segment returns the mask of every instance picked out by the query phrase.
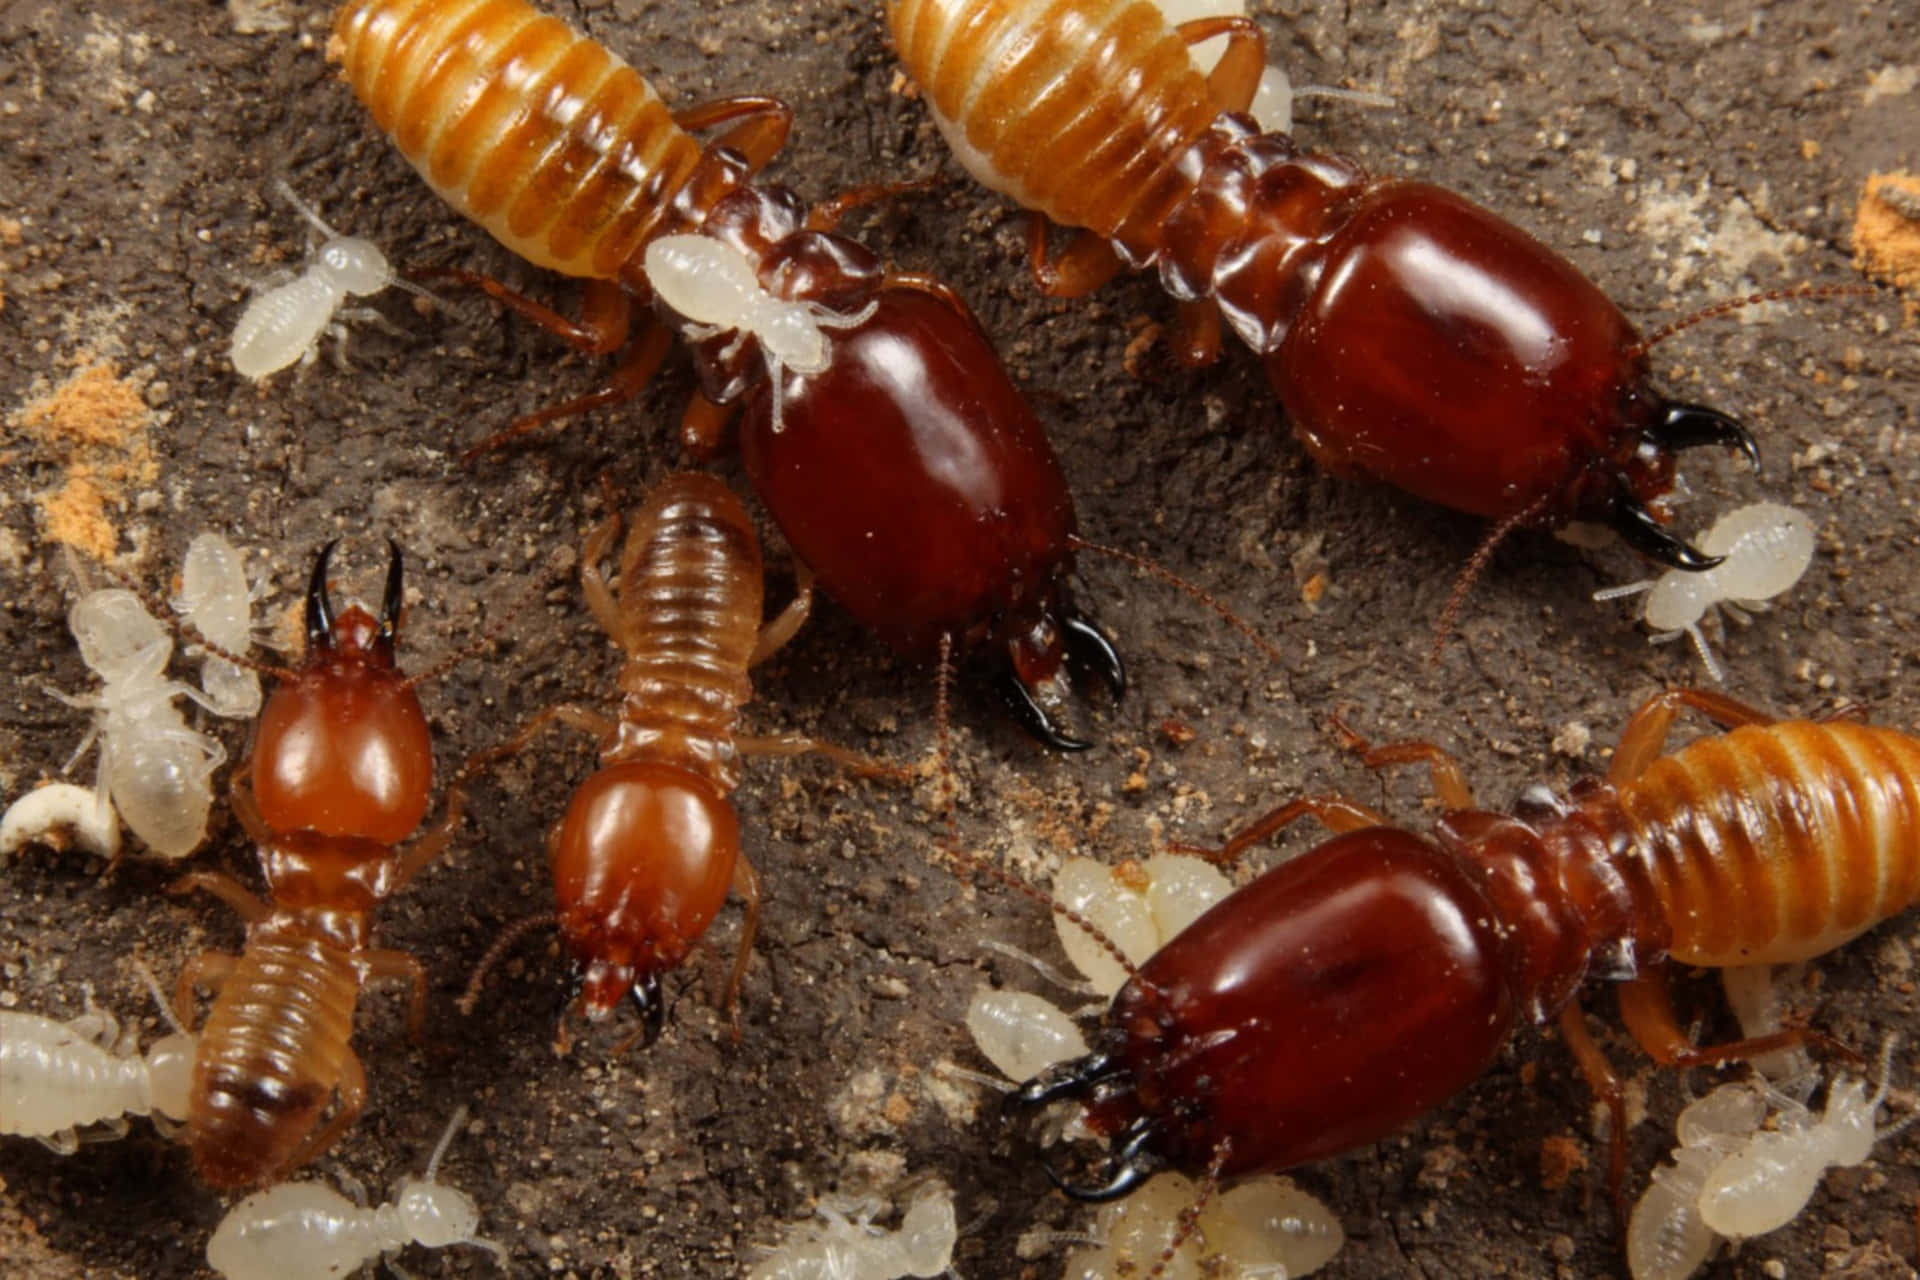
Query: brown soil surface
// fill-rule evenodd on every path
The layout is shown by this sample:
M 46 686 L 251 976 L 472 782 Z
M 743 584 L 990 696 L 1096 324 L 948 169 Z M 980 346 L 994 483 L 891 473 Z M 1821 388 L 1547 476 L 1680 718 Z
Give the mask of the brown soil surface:
M 292 609 L 317 546 L 344 536 L 340 581 L 373 595 L 386 536 L 412 557 L 405 660 L 417 670 L 455 654 L 529 595 L 496 651 L 461 661 L 424 691 L 446 769 L 549 702 L 606 699 L 617 661 L 569 577 L 605 475 L 624 505 L 681 461 L 674 432 L 691 377 L 675 362 L 640 401 L 469 469 L 452 454 L 518 413 L 591 387 L 600 369 L 473 298 L 425 316 L 398 292 L 373 300 L 393 328 L 356 326 L 350 356 L 251 386 L 225 354 L 249 281 L 300 260 L 305 234 L 274 178 L 403 264 L 460 263 L 571 306 L 575 287 L 521 264 L 436 200 L 323 62 L 324 5 L 11 2 L 0 6 L 0 653 L 0 788 L 9 796 L 60 769 L 85 722 L 44 692 L 90 687 L 63 618 L 74 587 L 55 535 L 82 542 L 158 589 L 202 528 L 264 550 L 273 619 Z M 900 267 L 940 273 L 974 304 L 1055 436 L 1088 536 L 1146 552 L 1217 593 L 1286 653 L 1275 667 L 1186 600 L 1105 560 L 1083 564 L 1081 595 L 1125 647 L 1136 692 L 1096 720 L 1097 749 L 1064 759 L 1027 741 L 978 682 L 963 683 L 955 712 L 965 835 L 1024 872 L 1080 848 L 1117 862 L 1164 836 L 1203 839 L 1298 791 L 1341 789 L 1421 823 L 1420 781 L 1372 778 L 1323 726 L 1334 708 L 1376 739 L 1426 735 L 1459 754 L 1489 804 L 1598 770 L 1629 711 L 1659 686 L 1701 678 L 1685 646 L 1650 647 L 1623 605 L 1594 605 L 1593 590 L 1648 574 L 1630 552 L 1519 536 L 1500 548 L 1438 666 L 1425 662 L 1433 621 L 1481 523 L 1315 469 L 1289 436 L 1255 363 L 1238 349 L 1197 373 L 1128 346 L 1169 308 L 1149 280 L 1124 281 L 1081 303 L 1047 302 L 1025 279 L 1014 211 L 959 177 L 918 101 L 902 90 L 875 2 L 563 0 L 561 12 L 630 59 L 673 102 L 768 91 L 794 102 L 798 128 L 771 173 L 813 198 L 873 180 L 942 174 L 956 180 L 868 215 L 856 228 Z M 971 1280 L 1057 1275 L 1060 1254 L 1015 1248 L 1037 1226 L 1072 1232 L 1091 1215 L 1050 1192 L 1027 1139 L 945 1064 L 982 1068 L 958 1022 L 978 983 L 1039 981 L 979 946 L 988 936 L 1058 955 L 1031 903 L 962 887 L 931 858 L 933 793 L 865 784 L 816 761 L 752 763 L 736 800 L 768 900 L 736 1043 L 712 1008 L 739 917 L 680 975 L 663 1039 L 617 1059 L 601 1034 L 559 1059 L 549 1047 L 568 976 L 550 942 L 527 942 L 465 1021 L 451 1001 L 502 924 L 547 903 L 541 833 L 590 762 L 585 745 L 551 736 L 479 788 L 462 846 L 381 916 L 383 942 L 416 953 L 435 974 L 429 1050 L 409 1046 L 395 996 L 370 996 L 355 1033 L 374 1097 L 359 1127 L 313 1171 L 385 1190 L 420 1162 L 458 1101 L 479 1117 L 446 1162 L 522 1275 L 729 1276 L 818 1198 L 929 1170 L 954 1183 L 965 1233 L 956 1265 Z M 1259 5 L 1276 55 L 1300 80 L 1390 92 L 1393 109 L 1306 103 L 1301 136 L 1478 199 L 1562 250 L 1645 325 L 1756 287 L 1855 280 L 1849 232 L 1868 175 L 1920 169 L 1920 32 L 1906 3 L 1661 6 L 1386 2 L 1300 13 Z M 1892 297 L 1785 307 L 1696 328 L 1656 352 L 1667 385 L 1751 423 L 1769 464 L 1762 478 L 1710 451 L 1689 455 L 1685 531 L 1762 495 L 1807 510 L 1821 531 L 1814 567 L 1774 611 L 1719 641 L 1737 696 L 1797 716 L 1855 699 L 1877 723 L 1919 729 L 1920 603 L 1908 559 L 1920 545 L 1920 346 Z M 1584 1086 L 1554 1039 L 1527 1034 L 1467 1093 L 1378 1147 L 1299 1171 L 1352 1236 L 1326 1276 L 1623 1276 Z M 13 1276 L 192 1276 L 224 1204 L 193 1179 L 186 1153 L 136 1123 L 131 1139 L 60 1158 L 23 1139 L 0 1143 L 0 1269 Z M 113 871 L 39 849 L 12 861 L 0 907 L 0 988 L 9 1007 L 69 1016 L 88 985 L 114 1010 L 149 1013 L 127 963 L 139 954 L 169 977 L 198 949 L 239 945 L 230 911 L 161 894 L 174 869 L 132 859 Z M 829 607 L 759 676 L 752 720 L 909 760 L 931 750 L 933 683 Z M 1798 1222 L 1708 1269 L 1713 1277 L 1913 1275 L 1918 1136 L 1911 1132 L 1827 1183 Z M 1823 1029 L 1868 1050 L 1898 1032 L 1897 1081 L 1920 1074 L 1911 914 L 1813 966 L 1792 989 Z M 1651 1073 L 1631 1153 L 1636 1184 L 1664 1151 L 1687 1081 Z M 225 819 L 195 864 L 253 874 L 240 831 Z M 423 1274 L 492 1274 L 482 1253 L 408 1256 Z M 1712 1037 L 1730 1030 L 1715 983 L 1683 988 Z M 1638 1064 L 1603 992 L 1592 1003 L 1618 1062 Z M 769 529 L 774 598 L 791 576 Z M 258 12 L 285 14 L 289 29 L 243 32 Z M 75 381 L 92 406 L 46 407 Z

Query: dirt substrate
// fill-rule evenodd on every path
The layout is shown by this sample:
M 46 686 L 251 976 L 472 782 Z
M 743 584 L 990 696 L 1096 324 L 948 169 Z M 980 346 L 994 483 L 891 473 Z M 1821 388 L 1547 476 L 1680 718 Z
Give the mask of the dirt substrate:
M 158 588 L 201 528 L 262 550 L 272 619 L 286 620 L 318 545 L 344 536 L 339 582 L 374 595 L 385 536 L 410 553 L 406 663 L 440 663 L 530 596 L 494 652 L 460 661 L 423 691 L 446 768 L 550 702 L 606 699 L 618 658 L 582 608 L 570 574 L 606 479 L 625 505 L 680 460 L 674 431 L 691 379 L 676 362 L 642 400 L 471 468 L 451 455 L 515 414 L 591 387 L 600 369 L 472 298 L 427 316 L 396 292 L 374 301 L 392 327 L 356 326 L 347 368 L 326 360 L 258 388 L 233 374 L 225 353 L 248 282 L 301 258 L 305 234 L 275 178 L 404 264 L 461 263 L 570 306 L 574 287 L 522 265 L 434 198 L 323 63 L 324 5 L 137 3 L 0 5 L 0 402 L 6 483 L 0 495 L 0 785 L 9 796 L 60 769 L 85 723 L 45 692 L 89 687 L 63 617 L 74 587 L 55 536 L 80 541 Z M 1024 278 L 1014 211 L 963 179 L 897 73 L 875 2 L 622 0 L 559 7 L 681 103 L 742 91 L 784 95 L 799 121 L 772 174 L 813 198 L 881 178 L 952 177 L 855 224 L 895 264 L 942 274 L 972 302 L 1054 435 L 1088 535 L 1150 554 L 1217 593 L 1285 652 L 1275 666 L 1187 601 L 1109 561 L 1083 564 L 1081 594 L 1126 651 L 1136 692 L 1094 722 L 1095 750 L 1065 759 L 1027 741 L 979 682 L 963 683 L 954 716 L 965 837 L 1026 873 L 1082 848 L 1116 862 L 1167 836 L 1203 839 L 1288 794 L 1336 788 L 1422 822 L 1420 781 L 1370 777 L 1322 724 L 1335 707 L 1377 739 L 1427 735 L 1460 754 L 1488 803 L 1602 768 L 1619 725 L 1649 692 L 1701 676 L 1685 646 L 1649 647 L 1625 605 L 1594 605 L 1591 592 L 1648 573 L 1630 552 L 1517 536 L 1499 549 L 1439 664 L 1425 662 L 1434 617 L 1483 526 L 1377 486 L 1328 478 L 1291 441 L 1256 364 L 1240 350 L 1194 373 L 1133 342 L 1169 309 L 1149 281 L 1124 282 L 1075 304 L 1044 301 Z M 684 973 L 661 1041 L 617 1058 L 599 1035 L 562 1060 L 549 1048 L 568 979 L 551 942 L 527 942 L 465 1021 L 451 1001 L 502 924 L 548 903 L 541 833 L 590 763 L 586 745 L 550 736 L 479 788 L 461 847 L 380 916 L 382 938 L 432 966 L 431 1046 L 409 1046 L 397 997 L 371 995 L 356 1026 L 374 1097 L 364 1120 L 314 1171 L 384 1189 L 421 1162 L 456 1102 L 471 1102 L 478 1124 L 451 1149 L 445 1175 L 473 1195 L 518 1275 L 732 1275 L 817 1199 L 936 1170 L 955 1186 L 964 1233 L 956 1266 L 973 1280 L 1058 1274 L 1060 1255 L 1016 1243 L 1089 1218 L 1049 1189 L 1031 1147 L 950 1064 L 981 1068 L 958 1023 L 976 985 L 1041 981 L 980 947 L 987 937 L 1058 955 L 1032 904 L 962 887 L 930 857 L 932 792 L 861 783 L 818 761 L 751 764 L 736 799 L 767 904 L 736 1043 L 711 1005 L 739 926 L 732 910 Z M 1305 14 L 1259 6 L 1276 54 L 1302 80 L 1383 90 L 1392 109 L 1307 102 L 1299 133 L 1376 168 L 1456 188 L 1558 247 L 1645 325 L 1754 287 L 1855 280 L 1848 232 L 1869 175 L 1920 168 L 1920 33 L 1907 4 L 1458 4 L 1395 1 Z M 1655 353 L 1666 385 L 1752 423 L 1768 462 L 1760 479 L 1711 450 L 1688 455 L 1683 531 L 1761 495 L 1805 509 L 1820 530 L 1813 569 L 1778 609 L 1719 641 L 1737 695 L 1794 715 L 1857 699 L 1880 724 L 1920 728 L 1914 500 L 1920 478 L 1920 344 L 1894 296 L 1769 309 L 1694 329 Z M 1623 1263 L 1593 1168 L 1549 1178 L 1542 1159 L 1602 1164 L 1585 1087 L 1557 1042 L 1525 1033 L 1473 1089 L 1389 1141 L 1297 1175 L 1339 1212 L 1352 1239 L 1327 1276 L 1622 1276 Z M 9 1007 L 69 1016 L 88 985 L 113 1009 L 151 1015 L 128 961 L 173 974 L 195 951 L 239 944 L 229 910 L 161 895 L 173 868 L 34 851 L 10 864 L 0 920 L 0 988 Z M 62 1158 L 20 1139 L 0 1147 L 0 1253 L 8 1276 L 192 1276 L 224 1204 L 193 1179 L 186 1153 L 137 1124 L 132 1139 Z M 829 607 L 759 677 L 751 719 L 911 761 L 931 750 L 933 683 Z M 1913 1275 L 1917 1136 L 1828 1181 L 1801 1220 L 1709 1269 L 1714 1277 Z M 1897 1082 L 1920 1073 L 1920 1013 L 1907 915 L 1792 980 L 1792 998 L 1841 1040 L 1869 1048 L 1898 1032 Z M 1647 1075 L 1647 1120 L 1631 1135 L 1636 1180 L 1662 1153 L 1688 1081 Z M 194 864 L 252 874 L 241 833 L 225 817 Z M 491 1274 L 485 1254 L 409 1255 L 423 1274 Z M 1713 983 L 1684 987 L 1709 1036 L 1730 1031 Z M 1637 1064 L 1603 992 L 1592 1001 L 1617 1060 Z M 785 598 L 791 570 L 769 528 L 772 595 Z

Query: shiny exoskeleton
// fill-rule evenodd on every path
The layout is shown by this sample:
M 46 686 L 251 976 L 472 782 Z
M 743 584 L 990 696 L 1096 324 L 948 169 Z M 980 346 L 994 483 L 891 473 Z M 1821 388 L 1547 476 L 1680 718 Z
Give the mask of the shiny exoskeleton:
M 1677 568 L 1705 569 L 1718 562 L 1666 531 L 1652 506 L 1674 486 L 1675 450 L 1703 444 L 1736 445 L 1757 463 L 1757 448 L 1742 425 L 1716 411 L 1671 401 L 1653 387 L 1644 343 L 1620 310 L 1572 265 L 1508 221 L 1434 185 L 1374 177 L 1348 158 L 1303 150 L 1286 134 L 1262 134 L 1245 114 L 1263 59 L 1263 38 L 1249 19 L 1215 18 L 1171 28 L 1148 0 L 887 0 L 898 52 L 964 164 L 982 181 L 1054 221 L 1092 233 L 1057 265 L 1044 265 L 1044 234 L 1036 237 L 1036 274 L 1057 294 L 1085 293 L 1124 265 L 1156 269 L 1165 288 L 1190 309 L 1212 306 L 1259 356 L 1294 428 L 1317 461 L 1334 472 L 1365 475 L 1505 526 L 1609 522 L 1632 546 Z M 1223 34 L 1231 47 L 1209 78 L 1193 69 L 1186 44 Z M 1219 320 L 1197 309 L 1211 330 L 1194 341 L 1195 359 L 1210 357 Z
M 785 140 L 792 114 L 774 97 L 740 97 L 671 113 L 639 74 L 607 50 L 518 0 L 351 0 L 336 15 L 331 53 L 381 126 L 442 196 L 527 260 L 653 299 L 663 322 L 692 343 L 704 393 L 711 405 L 745 404 L 744 444 L 770 512 L 828 593 L 910 656 L 931 656 L 942 636 L 1000 652 L 1004 689 L 1016 714 L 1034 734 L 1059 747 L 1086 746 L 1057 727 L 1069 663 L 1122 688 L 1118 657 L 1075 606 L 1064 583 L 1072 562 L 1073 507 L 1050 445 L 964 304 L 936 281 L 885 272 L 875 254 L 851 239 L 810 225 L 806 206 L 789 190 L 752 181 Z M 637 392 L 663 356 L 669 330 L 652 327 L 606 393 L 523 420 L 522 427 Z M 610 351 L 626 337 L 623 304 L 599 330 L 554 323 L 587 350 Z M 863 423 L 858 488 L 849 483 L 846 451 L 818 443 L 850 419 Z M 785 345 L 743 318 L 773 316 L 799 327 L 809 358 L 794 363 Z M 669 303 L 703 313 L 720 267 L 732 270 L 718 302 L 741 308 L 741 318 L 720 325 Z M 696 234 L 706 243 L 685 254 L 666 253 L 664 242 Z M 725 125 L 727 130 L 703 148 L 687 130 Z
M 433 778 L 432 738 L 412 682 L 395 667 L 395 644 L 402 599 L 402 561 L 394 545 L 380 619 L 355 604 L 336 616 L 326 588 L 331 542 L 316 560 L 306 599 L 307 655 L 274 689 L 260 716 L 248 780 L 235 777 L 233 810 L 255 844 L 267 893 L 263 901 L 223 872 L 196 872 L 175 883 L 174 891 L 207 890 L 240 912 L 249 927 L 241 955 L 202 952 L 182 970 L 176 999 L 186 1022 L 196 984 L 218 991 L 195 1057 L 187 1136 L 200 1176 L 218 1188 L 245 1188 L 273 1181 L 328 1149 L 357 1118 L 367 1098 L 366 1076 L 349 1043 L 357 996 L 374 978 L 399 978 L 412 984 L 412 1027 L 417 1036 L 424 1021 L 425 974 L 411 954 L 373 947 L 370 916 L 377 904 L 405 886 L 450 840 L 464 807 L 460 791 L 450 787 L 442 820 L 407 844 L 427 813 Z M 338 1094 L 333 1114 L 322 1127 L 322 1113 Z
M 1039 1078 L 1018 1095 L 1028 1104 L 1065 1096 L 1086 1098 L 1094 1128 L 1113 1137 L 1107 1182 L 1071 1190 L 1094 1199 L 1124 1193 L 1162 1162 L 1227 1175 L 1281 1169 L 1374 1142 L 1464 1087 L 1487 1067 L 1519 1021 L 1553 1018 L 1624 1133 L 1622 1092 L 1573 999 L 1587 977 L 1619 978 L 1626 1026 L 1659 1063 L 1681 1066 L 1748 1057 L 1802 1038 L 1795 1032 L 1697 1050 L 1676 1022 L 1664 979 L 1667 964 L 1716 967 L 1803 961 L 1835 948 L 1920 899 L 1920 740 L 1894 730 L 1844 722 L 1776 721 L 1713 692 L 1683 689 L 1654 697 L 1629 721 L 1605 781 L 1584 780 L 1563 799 L 1538 788 L 1506 814 L 1475 810 L 1459 767 L 1431 743 L 1406 743 L 1369 751 L 1369 764 L 1430 763 L 1445 811 L 1429 836 L 1389 826 L 1383 817 L 1341 797 L 1304 798 L 1272 812 L 1220 851 L 1230 856 L 1305 815 L 1339 833 L 1225 899 L 1144 963 L 1111 1005 L 1089 1055 Z M 1734 728 L 1660 755 L 1675 716 L 1686 706 Z M 1614 1143 L 1616 1185 L 1625 1149 Z

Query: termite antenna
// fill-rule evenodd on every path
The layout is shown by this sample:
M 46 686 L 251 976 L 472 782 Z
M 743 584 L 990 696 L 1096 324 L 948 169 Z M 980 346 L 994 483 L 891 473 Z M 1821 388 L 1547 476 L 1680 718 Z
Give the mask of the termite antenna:
M 1796 286 L 1759 292 L 1713 304 L 1665 325 L 1626 348 L 1624 355 L 1631 360 L 1647 354 L 1651 349 L 1684 331 L 1707 321 L 1762 304 L 1805 299 L 1822 300 L 1838 298 L 1878 296 L 1885 291 L 1875 284 L 1824 284 L 1804 283 Z
M 424 1171 L 423 1180 L 430 1183 L 435 1181 L 439 1166 L 454 1138 L 469 1116 L 469 1107 L 463 1103 L 457 1107 L 431 1154 Z
M 1230 1140 L 1222 1139 L 1216 1146 L 1205 1175 L 1193 1201 L 1181 1209 L 1176 1218 L 1175 1230 L 1145 1280 L 1160 1280 L 1170 1266 L 1179 1249 L 1194 1235 L 1200 1216 L 1219 1188 L 1223 1170 L 1229 1157 L 1231 1146 Z
M 533 584 L 522 598 L 494 620 L 479 636 L 436 664 L 406 678 L 403 686 L 408 688 L 437 680 L 455 667 L 497 642 L 511 624 L 536 600 L 543 596 L 554 579 L 550 576 L 544 576 Z
M 1077 534 L 1069 534 L 1066 539 L 1070 548 L 1097 553 L 1119 560 L 1180 591 L 1213 612 L 1271 662 L 1284 667 L 1285 660 L 1280 650 L 1260 634 L 1228 606 L 1198 586 L 1149 558 L 1118 548 L 1090 541 Z
M 462 1016 L 470 1016 L 477 1005 L 477 1001 L 487 975 L 498 963 L 507 951 L 528 933 L 539 928 L 560 925 L 558 912 L 548 912 L 525 917 L 506 927 L 478 962 L 462 995 L 455 1003 Z
M 96 566 L 117 584 L 135 595 L 149 614 L 180 636 L 215 656 L 245 669 L 283 681 L 295 679 L 297 674 L 289 668 L 260 661 L 234 651 L 212 640 L 190 619 L 179 616 L 168 604 L 158 599 L 118 567 L 103 561 Z M 74 565 L 77 579 L 84 581 L 76 560 Z
M 156 1003 L 164 1020 L 176 1034 L 188 1034 L 176 1015 L 172 1005 L 156 975 L 142 959 L 136 956 L 130 962 L 136 974 Z
M 1130 980 L 1137 975 L 1137 967 L 1108 935 L 1078 911 L 1020 877 L 963 848 L 958 828 L 950 755 L 950 692 L 953 676 L 953 634 L 948 632 L 941 634 L 936 672 L 935 718 L 941 801 L 945 831 L 944 851 L 958 868 L 963 879 L 977 873 L 1029 899 L 1081 929 L 1120 965 Z
M 1473 585 L 1484 571 L 1498 545 L 1516 529 L 1536 517 L 1554 494 L 1543 493 L 1526 506 L 1500 520 L 1486 535 L 1472 554 L 1455 581 L 1435 627 L 1428 658 L 1429 666 L 1437 663 Z

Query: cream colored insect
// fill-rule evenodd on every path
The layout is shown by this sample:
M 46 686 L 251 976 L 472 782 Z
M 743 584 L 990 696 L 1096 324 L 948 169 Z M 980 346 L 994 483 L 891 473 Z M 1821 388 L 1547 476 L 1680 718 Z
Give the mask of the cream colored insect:
M 872 1199 L 839 1208 L 823 1203 L 818 1210 L 819 1221 L 806 1221 L 791 1228 L 782 1244 L 750 1270 L 747 1280 L 899 1280 L 903 1277 L 934 1277 L 948 1272 L 958 1232 L 951 1189 L 937 1179 L 920 1184 L 903 1210 L 899 1229 L 889 1231 L 873 1224 L 887 1206 Z
M 121 846 L 119 818 L 110 801 L 96 789 L 58 782 L 37 787 L 17 798 L 0 819 L 0 857 L 10 855 L 30 844 L 57 844 L 63 849 L 67 840 L 88 852 L 107 859 L 118 855 Z
M 133 1051 L 131 1030 L 124 1034 L 110 1013 L 93 1008 L 89 999 L 87 1011 L 66 1022 L 13 1010 L 0 1011 L 0 1133 L 33 1137 L 60 1154 L 73 1154 L 81 1139 L 81 1130 L 101 1125 L 116 1138 L 127 1131 L 126 1115 L 148 1115 L 161 1125 L 186 1118 L 196 1039 L 178 1030 L 156 1042 L 143 1056 Z
M 173 643 L 167 629 L 150 615 L 137 595 L 126 589 L 112 588 L 86 593 L 71 608 L 68 621 L 86 663 L 104 682 L 98 694 L 74 696 L 49 691 L 69 705 L 94 711 L 94 723 L 66 765 L 70 769 L 97 740 L 100 750 L 97 791 L 111 800 L 128 827 L 156 853 L 179 859 L 204 840 L 212 804 L 212 776 L 225 759 L 225 749 L 216 739 L 190 728 L 173 700 L 184 695 L 214 709 L 202 693 L 165 675 Z
M 1766 601 L 1789 590 L 1806 572 L 1814 550 L 1813 523 L 1803 512 L 1777 503 L 1763 502 L 1741 507 L 1720 517 L 1698 543 L 1704 555 L 1726 557 L 1720 565 L 1698 573 L 1671 569 L 1657 578 L 1594 592 L 1593 599 L 1598 602 L 1646 592 L 1642 617 L 1657 644 L 1688 635 L 1714 681 L 1724 683 L 1725 671 L 1711 649 L 1699 624 L 1716 607 L 1736 621 L 1746 623 L 1748 613 L 1767 609 Z
M 1196 1227 L 1159 1274 L 1174 1280 L 1248 1280 L 1306 1276 L 1329 1262 L 1344 1245 L 1344 1230 L 1330 1208 L 1283 1177 L 1269 1176 L 1247 1181 L 1208 1201 L 1199 1214 Z M 1132 1195 L 1100 1209 L 1091 1234 L 1102 1243 L 1069 1256 L 1063 1280 L 1127 1280 L 1148 1274 L 1177 1230 L 1181 1215 L 1197 1202 L 1198 1189 L 1192 1181 L 1178 1173 L 1161 1173 Z
M 244 656 L 253 643 L 251 608 L 257 593 L 248 585 L 244 553 L 218 533 L 204 532 L 192 539 L 182 566 L 182 589 L 171 605 L 200 636 L 234 655 Z M 258 674 L 210 651 L 205 651 L 201 672 L 202 703 L 216 714 L 229 718 L 250 719 L 259 713 L 262 699 Z
M 276 189 L 323 238 L 303 273 L 255 295 L 243 312 L 232 336 L 230 356 L 236 372 L 258 381 L 298 362 L 311 363 L 322 335 L 333 335 L 343 359 L 347 332 L 340 319 L 384 321 L 369 309 L 342 309 L 350 296 L 371 296 L 393 285 L 427 297 L 425 291 L 398 279 L 381 250 L 367 239 L 344 236 L 326 223 L 281 180 Z
M 1629 1220 L 1625 1249 L 1633 1280 L 1686 1280 L 1709 1258 L 1722 1237 L 1704 1221 L 1700 1211 L 1700 1195 L 1711 1170 L 1753 1137 L 1768 1111 L 1766 1091 L 1745 1081 L 1721 1086 L 1682 1110 L 1676 1131 L 1681 1144 L 1672 1150 L 1672 1163 L 1656 1167 Z
M 422 1178 L 406 1177 L 393 1201 L 373 1209 L 357 1205 L 333 1189 L 317 1182 L 283 1183 L 247 1196 L 227 1214 L 209 1241 L 206 1252 L 209 1265 L 227 1280 L 328 1280 L 351 1273 L 366 1264 L 389 1256 L 414 1243 L 433 1250 L 463 1244 L 488 1249 L 504 1269 L 507 1251 L 498 1243 L 478 1236 L 479 1213 L 472 1199 L 457 1189 L 435 1180 L 441 1160 L 468 1113 L 464 1105 L 457 1110 L 433 1151 Z
M 704 235 L 680 234 L 661 237 L 646 245 L 643 268 L 658 300 L 693 324 L 686 336 L 697 342 L 732 331 L 734 346 L 750 337 L 757 341 L 766 364 L 772 394 L 771 429 L 782 430 L 781 393 L 785 371 L 814 376 L 827 370 L 832 354 L 826 330 L 855 328 L 876 313 L 878 301 L 870 301 L 858 311 L 843 316 L 816 303 L 780 299 L 761 286 L 752 262 L 740 249 Z

